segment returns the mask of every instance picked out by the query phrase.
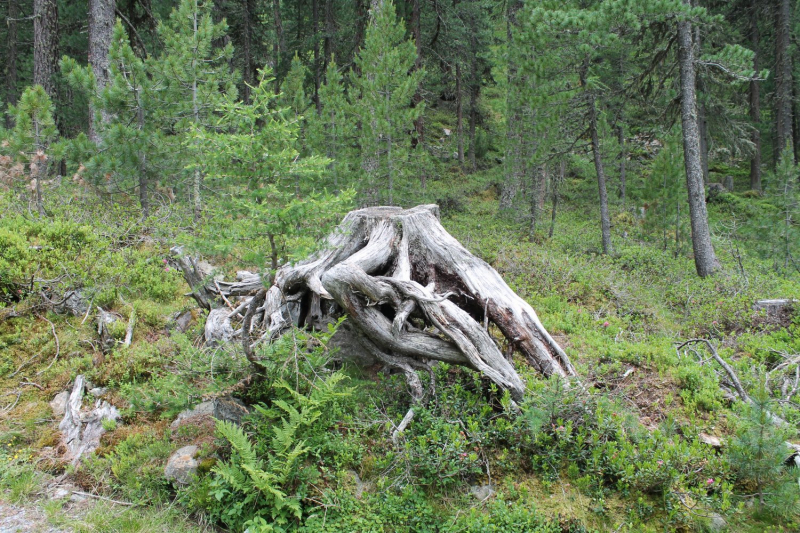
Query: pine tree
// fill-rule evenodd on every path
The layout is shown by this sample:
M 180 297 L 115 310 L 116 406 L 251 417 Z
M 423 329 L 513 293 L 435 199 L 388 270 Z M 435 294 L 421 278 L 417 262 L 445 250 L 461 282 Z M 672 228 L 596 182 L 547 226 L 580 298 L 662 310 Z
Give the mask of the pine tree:
M 321 114 L 310 117 L 308 132 L 309 143 L 315 152 L 326 155 L 331 161 L 328 167 L 327 173 L 332 181 L 333 190 L 338 191 L 348 185 L 349 171 L 353 157 L 352 143 L 355 136 L 355 130 L 343 82 L 343 77 L 335 61 L 331 59 L 328 64 L 326 71 L 326 81 L 320 88 L 319 96 L 321 108 Z
M 412 99 L 424 71 L 413 69 L 416 59 L 416 48 L 414 42 L 405 38 L 404 24 L 397 19 L 393 2 L 387 0 L 374 4 L 364 45 L 356 61 L 357 75 L 352 76 L 354 112 L 361 126 L 359 138 L 361 153 L 361 166 L 370 196 L 369 203 L 384 199 L 390 204 L 394 204 L 396 184 L 406 176 L 406 166 L 403 162 L 410 158 L 411 137 L 408 132 L 413 129 L 414 122 L 423 112 L 423 106 L 410 107 Z M 385 195 L 377 190 L 385 187 Z
M 178 133 L 213 126 L 213 113 L 225 99 L 234 99 L 236 95 L 235 84 L 238 74 L 230 72 L 229 61 L 234 51 L 230 44 L 218 49 L 213 43 L 225 34 L 227 26 L 225 22 L 214 23 L 211 15 L 212 3 L 199 0 L 182 0 L 177 8 L 173 10 L 167 22 L 158 26 L 158 33 L 164 44 L 163 52 L 152 64 L 153 77 L 163 86 L 158 93 L 164 105 L 159 107 L 162 112 L 161 119 L 169 123 Z M 203 206 L 202 187 L 204 168 L 203 160 L 204 156 L 196 144 L 188 143 L 186 167 L 192 171 L 191 194 L 195 221 L 201 216 Z
M 54 157 L 49 152 L 51 145 L 57 136 L 57 132 L 53 115 L 53 105 L 44 88 L 40 85 L 35 85 L 27 88 L 21 96 L 17 105 L 10 107 L 9 112 L 14 118 L 14 127 L 9 136 L 8 141 L 10 151 L 19 162 L 28 167 L 29 172 L 28 176 L 23 175 L 28 181 L 28 189 L 33 193 L 37 211 L 42 216 L 46 215 L 42 187 L 43 181 L 47 177 L 48 167 Z

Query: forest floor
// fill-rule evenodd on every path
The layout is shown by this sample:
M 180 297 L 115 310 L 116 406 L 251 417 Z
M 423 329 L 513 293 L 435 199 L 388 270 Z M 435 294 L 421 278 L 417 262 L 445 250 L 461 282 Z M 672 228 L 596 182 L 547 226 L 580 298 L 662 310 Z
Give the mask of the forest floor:
M 689 245 L 635 217 L 636 210 L 615 205 L 613 256 L 600 255 L 593 181 L 576 177 L 565 183 L 563 208 L 551 239 L 542 230 L 530 239 L 525 218 L 499 217 L 492 173 L 471 178 L 456 196 L 434 182 L 423 201 L 438 201 L 443 207 L 442 224 L 468 249 L 491 264 L 518 294 L 532 304 L 546 327 L 571 357 L 583 382 L 601 399 L 591 419 L 549 418 L 538 434 L 505 417 L 501 396 L 468 372 L 443 366 L 437 372 L 436 395 L 412 424 L 402 446 L 391 445 L 390 431 L 408 409 L 408 397 L 401 376 L 346 369 L 351 396 L 329 414 L 337 417 L 329 432 L 309 434 L 319 469 L 306 497 L 310 508 L 305 531 L 401 531 L 397 524 L 408 519 L 407 531 L 484 531 L 476 525 L 487 517 L 511 525 L 536 517 L 536 531 L 658 531 L 669 530 L 796 531 L 798 514 L 780 517 L 756 513 L 727 456 L 699 441 L 701 434 L 733 442 L 743 415 L 721 388 L 721 371 L 703 350 L 678 349 L 679 343 L 694 338 L 709 339 L 751 392 L 762 375 L 785 356 L 800 353 L 800 312 L 771 315 L 753 309 L 754 301 L 766 298 L 800 298 L 800 275 L 776 272 L 751 237 L 717 233 L 715 245 L 724 270 L 705 281 L 695 277 Z M 180 275 L 166 264 L 169 243 L 147 239 L 86 236 L 66 222 L 53 231 L 31 225 L 25 238 L 37 245 L 87 239 L 57 256 L 60 268 L 93 271 L 108 283 L 94 291 L 94 302 L 121 319 L 112 334 L 121 342 L 134 309 L 136 323 L 130 348 L 100 349 L 95 322 L 79 315 L 55 314 L 24 299 L 8 307 L 20 316 L 0 320 L 0 531 L 212 531 L 220 516 L 200 488 L 176 488 L 163 477 L 164 466 L 172 451 L 191 442 L 200 443 L 202 460 L 230 456 L 211 423 L 173 431 L 168 426 L 180 411 L 233 390 L 247 402 L 259 391 L 237 392 L 237 384 L 249 367 L 240 355 L 204 349 L 201 340 L 203 322 Z M 58 422 L 48 403 L 80 374 L 106 390 L 102 397 L 122 410 L 121 422 L 109 425 L 95 456 L 76 469 L 63 463 Z M 309 365 L 323 355 L 318 341 L 300 336 L 261 353 L 266 359 L 295 354 L 273 368 L 285 372 L 288 360 L 298 366 L 298 346 Z M 587 400 L 557 391 L 520 362 L 516 363 L 539 407 Z M 747 219 L 753 208 L 742 194 L 709 205 L 714 228 Z M 91 497 L 57 500 L 49 496 L 48 482 L 65 473 L 76 490 L 135 505 L 129 506 Z M 663 492 L 660 466 L 675 462 L 670 492 Z M 230 256 L 215 258 L 229 277 L 243 266 Z M 267 440 L 268 424 L 252 424 L 252 438 Z M 788 401 L 780 413 L 795 425 L 800 417 Z M 479 501 L 470 494 L 491 484 L 490 498 Z M 189 325 L 177 329 L 175 318 L 188 311 Z M 531 409 L 531 428 L 547 415 Z M 592 463 L 592 450 L 605 449 L 602 462 Z M 607 428 L 609 418 L 632 418 Z M 596 449 L 582 445 L 583 439 L 597 439 Z M 642 469 L 626 475 L 627 462 Z

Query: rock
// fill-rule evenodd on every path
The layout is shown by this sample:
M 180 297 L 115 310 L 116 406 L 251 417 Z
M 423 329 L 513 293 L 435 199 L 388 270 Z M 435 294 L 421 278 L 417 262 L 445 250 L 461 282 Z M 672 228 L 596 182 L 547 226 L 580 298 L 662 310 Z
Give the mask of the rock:
M 97 325 L 97 331 L 99 338 L 100 336 L 101 347 L 104 353 L 108 352 L 116 343 L 116 342 L 109 328 L 110 325 L 117 320 L 117 317 L 111 313 L 105 311 L 98 306 Z
M 194 316 L 191 310 L 179 314 L 175 319 L 174 324 L 177 331 L 181 333 L 185 333 L 189 328 L 194 320 Z
M 95 387 L 88 390 L 89 394 L 90 394 L 96 398 L 99 398 L 103 396 L 108 393 L 108 388 L 106 387 Z
M 719 183 L 708 183 L 707 189 L 706 200 L 712 199 L 716 197 L 720 194 L 727 192 L 723 184 Z
M 69 498 L 73 495 L 73 491 L 80 490 L 76 486 L 69 484 L 56 486 L 50 493 L 50 499 L 55 500 L 65 499 Z
M 483 485 L 477 485 L 470 487 L 470 494 L 475 497 L 479 501 L 484 501 L 493 495 L 495 492 L 493 485 L 489 484 Z
M 726 191 L 731 192 L 733 192 L 734 188 L 734 181 L 733 176 L 729 175 L 726 175 L 723 180 L 723 185 Z
M 715 436 L 710 435 L 703 433 L 699 433 L 699 440 L 703 443 L 712 447 L 716 449 L 722 449 L 722 443 L 721 439 Z
M 755 302 L 753 306 L 753 310 L 758 311 L 765 311 L 767 315 L 774 316 L 778 315 L 785 310 L 792 310 L 799 301 L 795 299 L 763 299 Z
M 709 527 L 711 531 L 722 531 L 726 530 L 728 525 L 726 521 L 720 514 L 716 513 L 711 513 L 709 516 Z
M 236 276 L 236 281 L 241 282 L 254 279 L 255 278 L 261 278 L 258 274 L 251 272 L 242 270 L 244 271 L 237 271 Z
M 70 391 L 64 391 L 57 394 L 49 404 L 51 407 L 55 416 L 61 417 L 65 414 L 66 406 L 68 400 L 70 396 Z
M 81 292 L 76 290 L 72 290 L 65 293 L 63 301 L 54 307 L 54 311 L 59 314 L 69 313 L 75 316 L 84 316 L 89 309 L 89 304 L 86 300 Z
M 181 425 L 192 421 L 202 417 L 212 417 L 218 420 L 223 420 L 232 422 L 238 424 L 241 422 L 241 418 L 249 412 L 246 406 L 240 401 L 228 396 L 215 399 L 200 403 L 193 409 L 181 412 L 171 425 L 171 429 L 176 429 Z
M 174 452 L 170 457 L 165 467 L 164 474 L 167 479 L 175 481 L 180 484 L 187 484 L 196 473 L 199 464 L 195 457 L 198 451 L 198 447 L 194 445 L 189 445 L 181 448 Z

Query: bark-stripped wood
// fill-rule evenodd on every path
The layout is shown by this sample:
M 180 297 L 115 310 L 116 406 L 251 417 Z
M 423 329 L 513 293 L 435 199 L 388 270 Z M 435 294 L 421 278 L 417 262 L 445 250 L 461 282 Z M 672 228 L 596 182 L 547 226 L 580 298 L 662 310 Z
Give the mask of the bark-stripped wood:
M 250 352 L 250 339 L 269 340 L 290 325 L 320 327 L 345 313 L 348 317 L 347 334 L 352 341 L 337 344 L 344 352 L 354 350 L 357 359 L 371 358 L 405 372 L 414 400 L 420 399 L 424 391 L 415 371 L 430 370 L 429 362 L 435 360 L 466 366 L 482 373 L 518 400 L 523 397 L 524 383 L 485 326 L 483 321 L 491 321 L 502 333 L 508 343 L 543 375 L 574 376 L 576 372 L 565 353 L 547 332 L 531 306 L 512 291 L 492 267 L 469 252 L 443 228 L 438 219 L 438 206 L 425 205 L 406 210 L 395 207 L 373 207 L 350 212 L 320 250 L 305 261 L 280 268 L 266 293 L 252 299 L 247 312 L 248 319 L 242 330 L 248 339 L 244 342 Z M 260 278 L 245 277 L 236 283 L 219 282 L 217 286 L 227 297 L 252 295 L 262 287 Z M 240 311 L 226 311 L 227 319 Z

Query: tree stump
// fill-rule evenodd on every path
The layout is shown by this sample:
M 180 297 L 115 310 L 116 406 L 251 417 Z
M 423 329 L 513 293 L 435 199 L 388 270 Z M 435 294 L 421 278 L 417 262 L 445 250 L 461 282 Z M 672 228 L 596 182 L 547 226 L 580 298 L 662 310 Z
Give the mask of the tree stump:
M 488 323 L 494 323 L 512 348 L 520 353 L 543 375 L 574 376 L 576 372 L 565 353 L 547 332 L 530 305 L 514 293 L 491 266 L 468 251 L 441 226 L 436 205 L 423 205 L 410 209 L 391 207 L 371 207 L 350 212 L 320 250 L 302 262 L 284 266 L 277 271 L 272 285 L 252 298 L 243 325 L 243 344 L 248 358 L 258 366 L 249 341 L 258 330 L 265 330 L 261 340 L 272 338 L 292 323 L 302 327 L 322 327 L 346 313 L 350 326 L 346 329 L 362 350 L 405 373 L 415 401 L 424 394 L 416 370 L 430 370 L 429 362 L 435 360 L 466 366 L 484 374 L 518 401 L 522 399 L 525 385 L 488 330 Z M 253 278 L 237 283 L 220 284 L 225 295 L 243 294 L 253 289 Z

